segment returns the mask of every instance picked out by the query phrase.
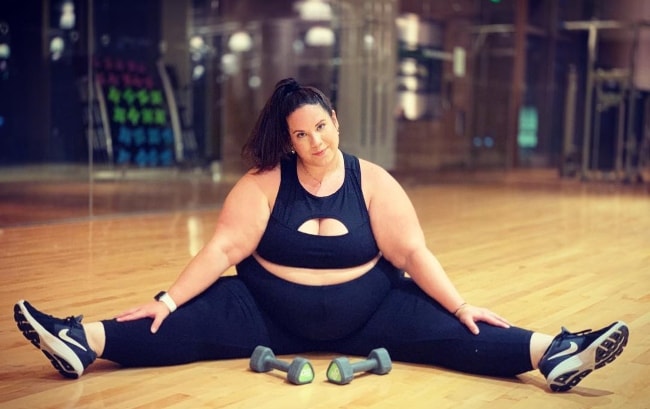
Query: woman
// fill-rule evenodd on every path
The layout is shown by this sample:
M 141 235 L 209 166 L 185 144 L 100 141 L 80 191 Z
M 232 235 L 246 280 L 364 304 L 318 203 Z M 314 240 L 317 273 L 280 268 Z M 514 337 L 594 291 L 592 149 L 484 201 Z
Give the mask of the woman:
M 42 350 L 62 376 L 77 378 L 98 356 L 128 366 L 172 365 L 202 360 L 248 357 L 257 345 L 266 345 L 280 355 L 324 351 L 363 356 L 376 347 L 385 347 L 395 360 L 442 366 L 471 373 L 495 376 L 513 376 L 539 367 L 552 390 L 568 391 L 590 372 L 616 359 L 627 343 L 628 327 L 620 321 L 594 332 L 570 333 L 564 329 L 555 337 L 515 327 L 494 312 L 468 303 L 459 293 L 434 255 L 428 250 L 414 208 L 401 186 L 382 167 L 339 151 L 339 122 L 330 101 L 318 90 L 287 79 L 279 82 L 259 117 L 242 152 L 252 167 L 235 185 L 223 204 L 214 234 L 167 291 L 157 295 L 154 300 L 120 314 L 116 319 L 82 325 L 79 318 L 58 319 L 41 313 L 24 300 L 15 305 L 15 318 L 25 337 Z M 219 278 L 232 265 L 237 267 L 237 276 Z

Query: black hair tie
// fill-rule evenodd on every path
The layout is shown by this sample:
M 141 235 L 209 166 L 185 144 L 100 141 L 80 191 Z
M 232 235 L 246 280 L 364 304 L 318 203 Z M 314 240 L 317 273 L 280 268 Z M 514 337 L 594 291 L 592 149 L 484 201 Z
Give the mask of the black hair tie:
M 283 87 L 287 93 L 290 93 L 301 90 L 301 86 L 295 79 L 291 78 L 286 79 L 279 82 L 278 87 Z

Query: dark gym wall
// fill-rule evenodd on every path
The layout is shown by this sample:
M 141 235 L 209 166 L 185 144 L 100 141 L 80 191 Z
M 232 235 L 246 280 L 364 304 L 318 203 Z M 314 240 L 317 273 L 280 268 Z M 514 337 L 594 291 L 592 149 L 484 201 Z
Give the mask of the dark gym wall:
M 2 34 L 10 47 L 10 56 L 7 60 L 5 71 L 0 79 L 0 115 L 3 119 L 3 123 L 0 127 L 0 164 L 9 164 L 39 162 L 48 160 L 47 150 L 50 118 L 49 105 L 49 68 L 42 40 L 45 10 L 41 0 L 3 0 L 0 4 L 0 23 L 5 25 L 6 34 Z
M 57 26 L 63 1 L 21 0 L 3 0 L 0 4 L 0 23 L 7 27 L 4 39 L 10 45 L 10 56 L 7 61 L 5 71 L 0 78 L 0 165 L 43 163 L 88 163 L 88 148 L 83 117 L 85 107 L 81 100 L 80 80 L 88 75 L 89 62 L 87 45 L 88 21 L 87 1 L 74 0 L 76 20 L 74 28 L 62 30 Z M 144 59 L 154 61 L 158 58 L 160 37 L 160 0 L 94 0 L 95 50 L 99 53 L 117 50 L 121 53 L 133 53 Z M 60 37 L 66 42 L 61 57 L 54 59 L 50 50 L 50 40 L 55 37 Z

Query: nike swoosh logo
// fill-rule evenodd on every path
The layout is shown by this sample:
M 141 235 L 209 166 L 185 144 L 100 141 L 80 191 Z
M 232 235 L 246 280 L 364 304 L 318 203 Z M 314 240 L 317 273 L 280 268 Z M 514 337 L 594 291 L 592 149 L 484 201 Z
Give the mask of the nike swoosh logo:
M 87 352 L 87 349 L 82 345 L 78 342 L 69 336 L 68 333 L 69 329 L 63 329 L 59 331 L 58 336 L 63 340 L 78 347 L 79 348 Z
M 570 346 L 566 349 L 555 354 L 546 359 L 551 360 L 575 353 L 578 349 L 578 345 L 574 342 L 570 342 Z

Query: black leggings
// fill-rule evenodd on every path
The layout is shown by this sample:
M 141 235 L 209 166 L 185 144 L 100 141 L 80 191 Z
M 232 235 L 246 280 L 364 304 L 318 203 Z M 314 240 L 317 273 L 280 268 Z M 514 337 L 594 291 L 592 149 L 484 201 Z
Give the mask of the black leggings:
M 221 278 L 203 293 L 181 307 L 168 317 L 155 335 L 150 333 L 151 319 L 119 323 L 114 320 L 103 321 L 107 341 L 102 357 L 125 366 L 158 366 L 180 364 L 198 361 L 249 357 L 257 345 L 269 346 L 277 354 L 296 354 L 310 352 L 327 352 L 348 355 L 366 356 L 373 348 L 385 347 L 393 360 L 440 366 L 469 373 L 508 377 L 531 370 L 529 346 L 532 332 L 514 327 L 507 329 L 479 323 L 480 335 L 474 335 L 450 313 L 424 293 L 409 279 L 383 258 L 372 270 L 357 279 L 342 284 L 325 286 L 305 286 L 283 280 L 265 271 L 254 258 L 249 257 L 237 266 L 238 276 Z

